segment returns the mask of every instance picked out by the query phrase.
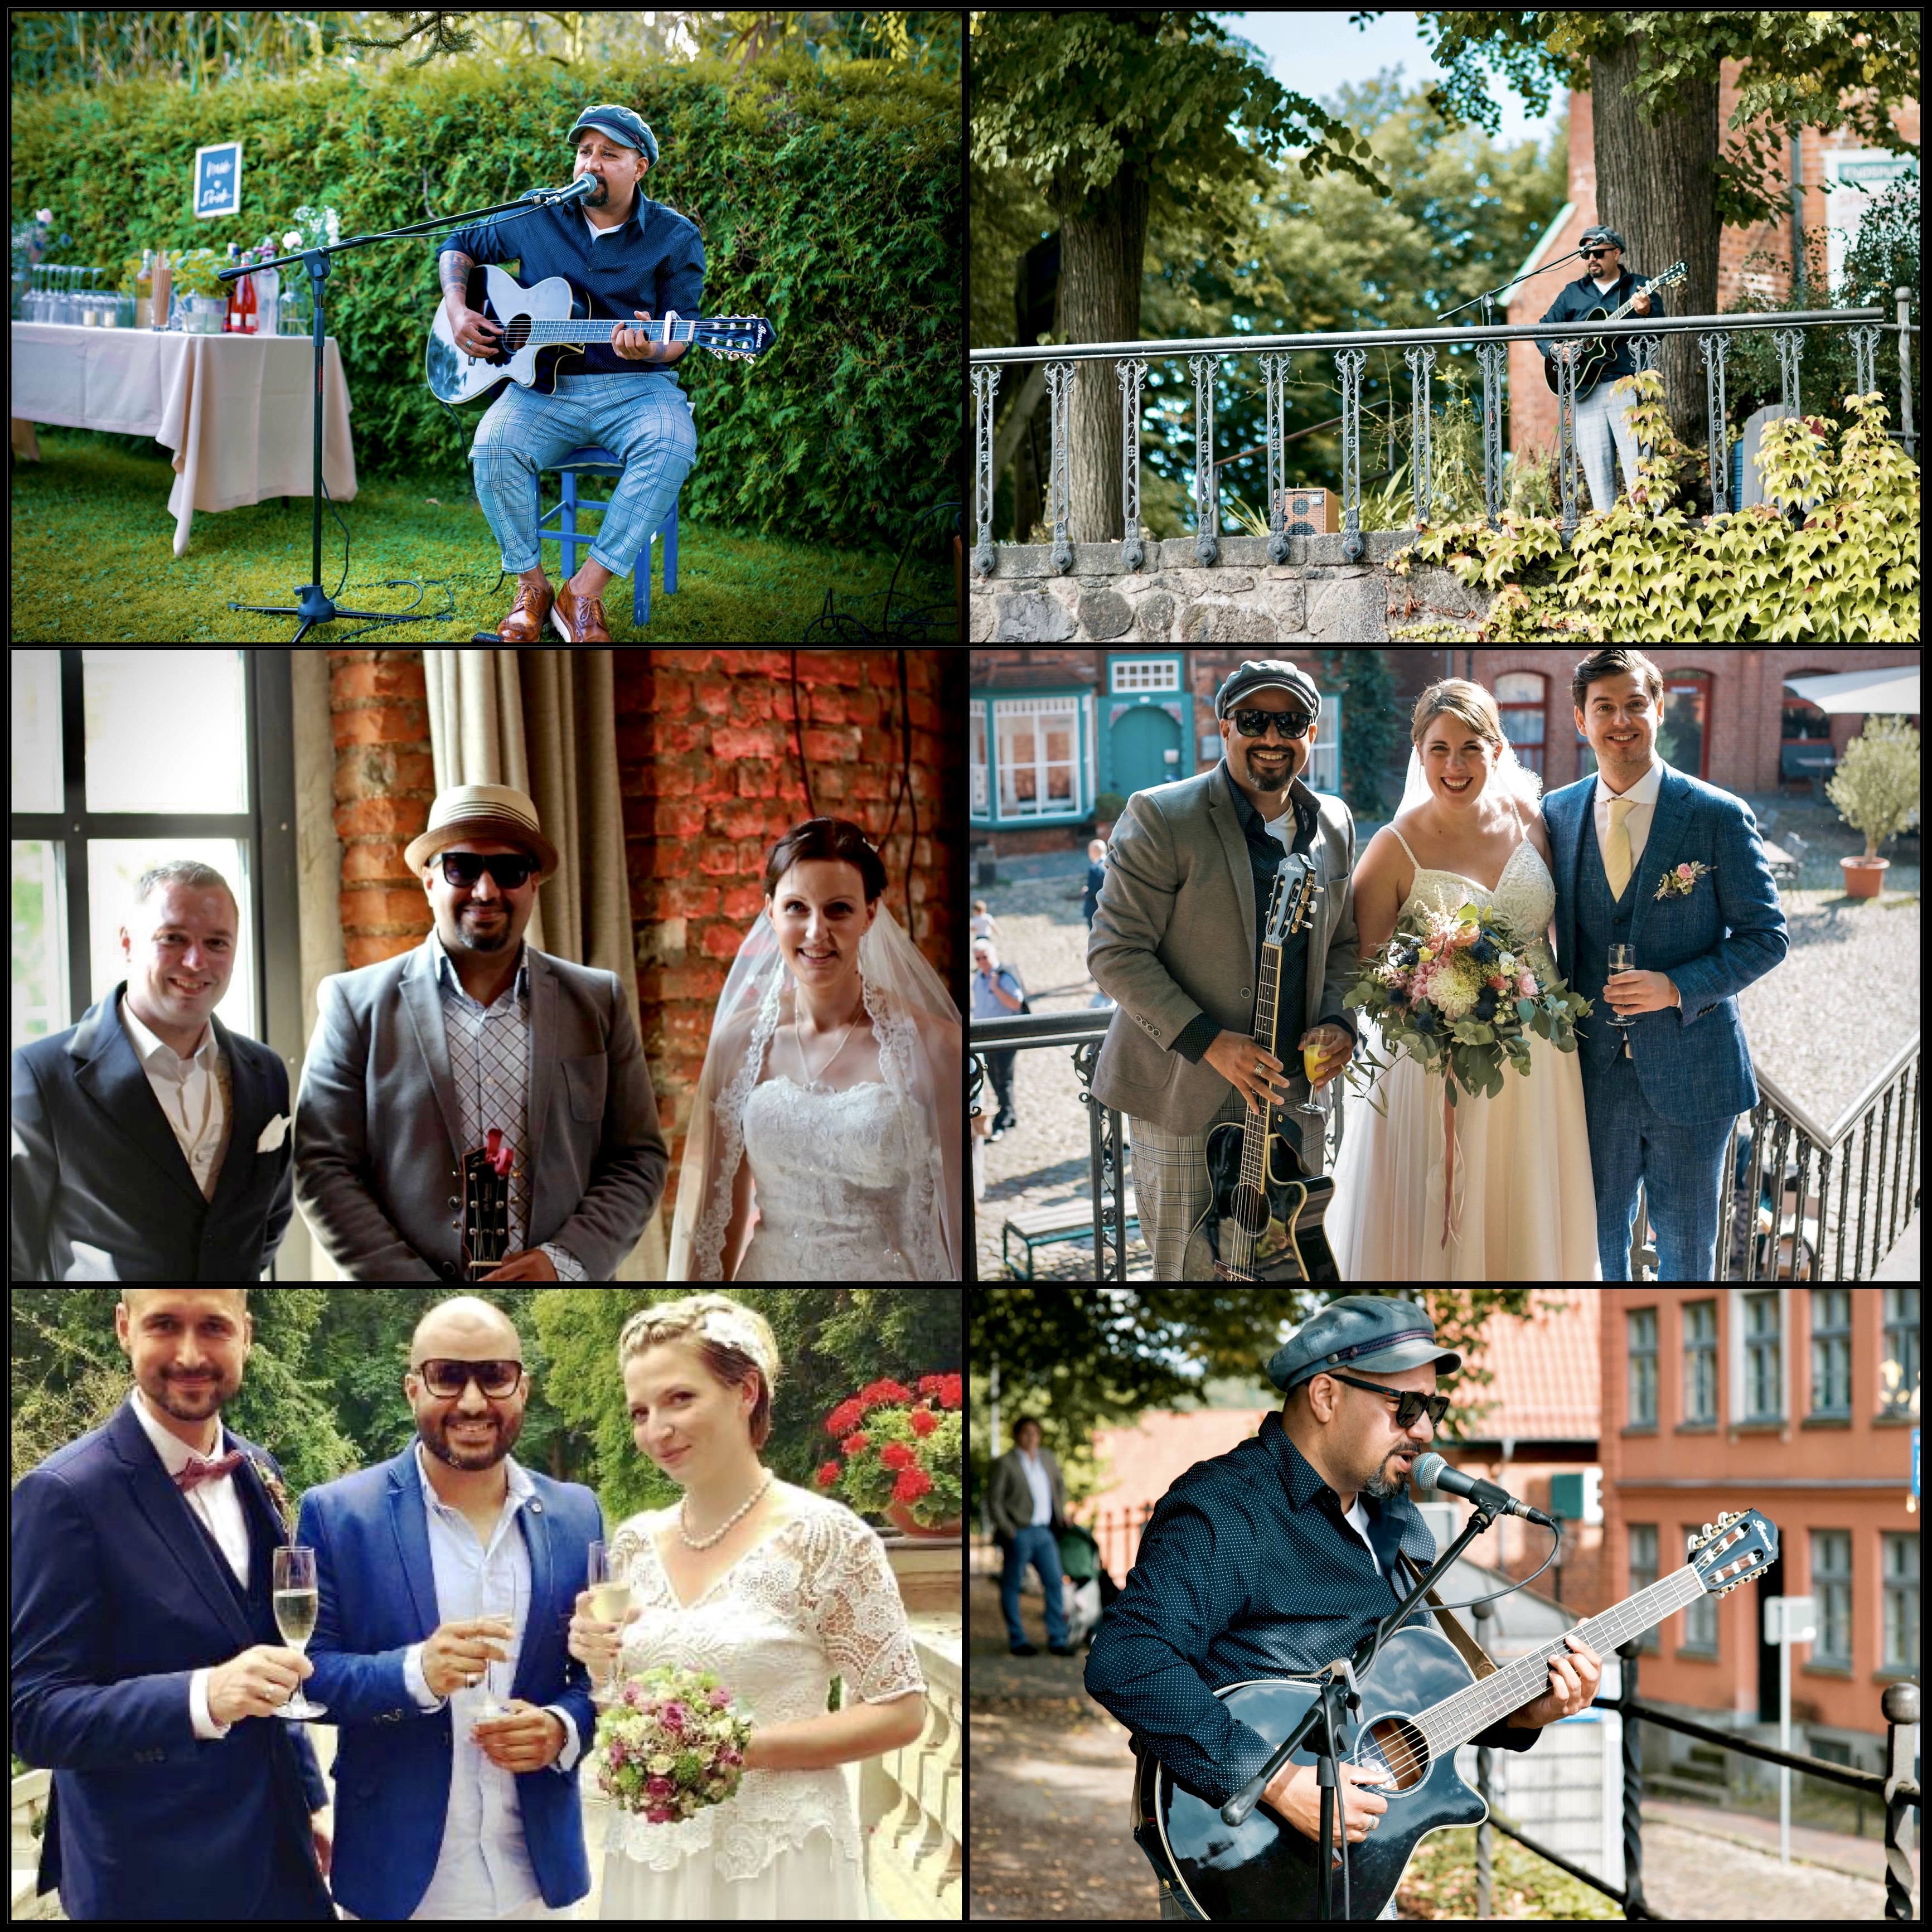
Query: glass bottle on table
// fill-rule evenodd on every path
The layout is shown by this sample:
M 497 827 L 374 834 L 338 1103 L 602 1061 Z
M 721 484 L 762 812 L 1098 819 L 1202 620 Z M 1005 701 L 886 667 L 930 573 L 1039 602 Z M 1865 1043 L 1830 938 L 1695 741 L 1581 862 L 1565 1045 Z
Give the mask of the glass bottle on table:
M 258 325 L 258 305 L 252 272 L 243 274 L 238 283 L 238 308 L 241 332 L 251 335 L 256 334 Z

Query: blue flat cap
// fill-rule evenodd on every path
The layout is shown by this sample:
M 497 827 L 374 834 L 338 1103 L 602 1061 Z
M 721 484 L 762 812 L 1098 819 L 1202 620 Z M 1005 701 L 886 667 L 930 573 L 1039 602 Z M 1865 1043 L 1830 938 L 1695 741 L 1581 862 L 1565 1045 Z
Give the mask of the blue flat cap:
M 587 128 L 596 128 L 622 145 L 642 152 L 655 168 L 658 160 L 658 147 L 655 136 L 644 120 L 632 110 L 620 104 L 603 104 L 587 107 L 580 113 L 567 138 L 573 141 Z
M 1351 1294 L 1332 1301 L 1302 1324 L 1271 1358 L 1267 1368 L 1270 1379 L 1286 1393 L 1320 1372 L 1342 1370 L 1362 1373 L 1396 1372 L 1434 1361 L 1440 1374 L 1454 1373 L 1462 1366 L 1460 1355 L 1436 1346 L 1434 1322 L 1424 1306 L 1406 1300 Z

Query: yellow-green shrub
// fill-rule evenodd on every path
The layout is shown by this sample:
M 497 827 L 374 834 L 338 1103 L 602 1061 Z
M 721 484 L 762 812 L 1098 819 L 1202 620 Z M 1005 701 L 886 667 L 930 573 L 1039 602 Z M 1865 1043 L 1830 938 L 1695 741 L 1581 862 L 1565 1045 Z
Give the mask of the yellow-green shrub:
M 1786 418 L 1768 425 L 1758 460 L 1768 496 L 1814 506 L 1800 521 L 1765 503 L 1720 518 L 1689 519 L 1673 502 L 1690 457 L 1671 434 L 1655 370 L 1634 377 L 1633 433 L 1653 449 L 1634 489 L 1608 512 L 1584 515 L 1567 553 L 1556 518 L 1506 516 L 1494 532 L 1480 520 L 1426 531 L 1389 565 L 1405 574 L 1413 560 L 1448 562 L 1463 582 L 1498 592 L 1478 626 L 1436 623 L 1391 632 L 1405 642 L 1529 641 L 1551 636 L 1602 641 L 1915 641 L 1919 634 L 1919 479 L 1918 467 L 1885 433 L 1886 410 L 1879 393 L 1845 398 L 1851 422 L 1840 434 L 1823 418 Z

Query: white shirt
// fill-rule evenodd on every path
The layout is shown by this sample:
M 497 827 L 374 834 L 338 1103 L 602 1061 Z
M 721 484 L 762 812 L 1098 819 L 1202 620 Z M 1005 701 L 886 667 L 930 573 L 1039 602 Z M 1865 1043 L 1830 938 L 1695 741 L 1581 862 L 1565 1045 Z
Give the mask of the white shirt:
M 1018 1451 L 1032 1494 L 1034 1506 L 1030 1526 L 1051 1526 L 1052 1519 L 1052 1496 L 1050 1480 L 1040 1456 Z
M 230 1127 L 231 1070 L 218 1046 L 211 1022 L 206 1022 L 199 1042 L 185 1059 L 151 1030 L 137 1016 L 124 991 L 119 1004 L 122 1019 L 151 1086 L 204 1198 L 212 1200 L 226 1152 Z
M 1621 794 L 1612 790 L 1599 773 L 1593 793 L 1594 821 L 1600 855 L 1606 853 L 1611 825 L 1610 806 L 1620 799 L 1634 807 L 1624 815 L 1624 825 L 1629 840 L 1633 878 L 1641 860 L 1666 766 L 1654 756 L 1650 767 L 1643 777 Z
M 181 1494 L 188 1508 L 211 1532 L 244 1592 L 249 1582 L 251 1546 L 242 1499 L 232 1474 L 206 1479 Z M 171 1480 L 187 1468 L 195 1452 L 156 1420 L 138 1388 L 130 1392 L 130 1405 Z M 215 1723 L 208 1713 L 206 1685 L 213 1666 L 205 1666 L 192 1672 L 190 1682 L 190 1717 L 194 1736 L 206 1741 L 225 1738 L 230 1727 Z M 218 1427 L 218 1444 L 207 1461 L 225 1454 L 230 1446 Z
M 1379 1574 L 1384 1574 L 1369 1535 L 1368 1520 L 1359 1491 L 1354 1503 L 1344 1519 L 1357 1532 L 1369 1550 Z
M 480 1714 L 487 1687 L 482 1684 L 452 1693 L 452 1761 L 448 1801 L 439 1860 L 413 1918 L 479 1920 L 520 1916 L 542 1896 L 526 1848 L 514 1774 L 493 1763 L 468 1734 Z M 514 1678 L 530 1614 L 532 1586 L 529 1551 L 517 1517 L 535 1496 L 535 1485 L 512 1458 L 504 1459 L 509 1490 L 485 1547 L 461 1512 L 440 1499 L 429 1479 L 420 1442 L 415 1453 L 424 1506 L 439 1619 L 445 1622 L 514 1608 L 508 1663 L 496 1666 L 500 1696 Z M 422 1642 L 404 1653 L 405 1686 L 425 1712 L 441 1708 L 422 1673 Z M 562 1775 L 575 1766 L 578 1738 L 568 1712 L 548 1706 L 563 1721 L 567 1743 L 550 1770 Z

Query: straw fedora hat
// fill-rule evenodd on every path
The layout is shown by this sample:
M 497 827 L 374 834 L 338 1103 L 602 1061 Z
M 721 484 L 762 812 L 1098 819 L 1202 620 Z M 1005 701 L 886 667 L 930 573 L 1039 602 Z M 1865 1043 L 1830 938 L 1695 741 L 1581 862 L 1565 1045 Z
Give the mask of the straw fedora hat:
M 405 848 L 405 861 L 418 872 L 446 847 L 472 840 L 512 843 L 528 852 L 537 862 L 538 884 L 555 873 L 560 865 L 557 851 L 541 832 L 536 805 L 525 793 L 509 787 L 484 784 L 454 787 L 440 794 L 432 805 L 428 827 Z

